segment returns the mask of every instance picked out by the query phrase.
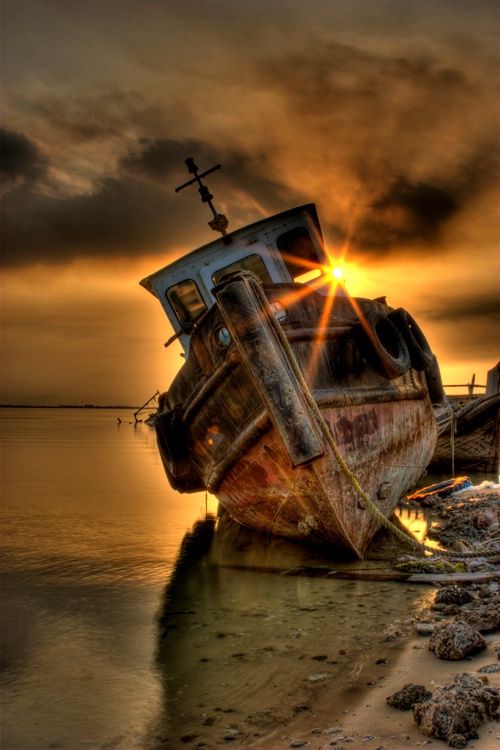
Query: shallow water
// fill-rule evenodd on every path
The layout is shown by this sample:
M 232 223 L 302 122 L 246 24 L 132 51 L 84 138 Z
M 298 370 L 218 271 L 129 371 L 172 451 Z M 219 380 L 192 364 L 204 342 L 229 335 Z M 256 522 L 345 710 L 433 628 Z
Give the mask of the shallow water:
M 214 499 L 201 494 L 181 496 L 169 489 L 155 445 L 154 431 L 145 424 L 134 425 L 130 411 L 83 409 L 2 409 L 2 537 L 2 747 L 6 750 L 53 748 L 185 748 L 187 735 L 197 735 L 193 742 L 224 743 L 224 732 L 240 732 L 242 738 L 258 737 L 272 726 L 283 724 L 312 699 L 323 681 L 338 681 L 340 690 L 355 693 L 363 689 L 366 667 L 375 663 L 386 628 L 425 604 L 429 592 L 395 584 L 327 580 L 279 574 L 296 565 L 332 563 L 305 547 L 252 534 L 225 522 L 192 524 L 217 510 Z

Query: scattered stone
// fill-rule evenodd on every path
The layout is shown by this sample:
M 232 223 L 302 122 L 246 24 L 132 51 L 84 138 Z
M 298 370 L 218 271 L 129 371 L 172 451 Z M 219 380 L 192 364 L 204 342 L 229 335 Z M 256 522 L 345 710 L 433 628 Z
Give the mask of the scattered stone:
M 446 740 L 451 747 L 465 747 L 469 739 L 478 738 L 477 729 L 483 723 L 493 718 L 500 703 L 500 693 L 497 689 L 486 686 L 482 681 L 467 673 L 463 673 L 456 676 L 454 682 L 437 689 L 430 700 L 424 703 L 418 703 L 413 708 L 413 715 L 420 731 L 428 736 Z
M 435 623 L 425 622 L 416 622 L 415 627 L 416 631 L 419 635 L 427 637 L 431 635 L 435 627 Z
M 184 743 L 188 743 L 194 741 L 198 736 L 196 733 L 192 732 L 184 735 L 180 737 L 180 741 Z
M 428 647 L 438 658 L 448 660 L 458 660 L 482 650 L 487 646 L 486 642 L 479 631 L 463 620 L 460 620 L 454 623 L 446 623 L 437 625 L 431 635 Z
M 306 745 L 307 744 L 306 741 L 298 739 L 293 739 L 289 746 L 289 747 L 294 748 L 302 747 Z
M 435 597 L 435 604 L 451 604 L 462 605 L 472 601 L 473 597 L 469 590 L 463 587 L 456 585 L 447 585 L 449 586 L 444 586 L 437 591 Z
M 388 628 L 385 632 L 385 638 L 382 640 L 385 642 L 389 642 L 397 640 L 401 637 L 402 633 L 400 629 L 396 625 Z
M 317 673 L 309 675 L 306 679 L 307 681 L 312 682 L 319 682 L 328 679 L 329 675 L 326 673 Z
M 486 665 L 478 669 L 479 674 L 480 673 L 485 673 L 487 674 L 500 672 L 500 664 L 496 663 L 493 664 L 487 665 Z
M 428 700 L 432 697 L 432 693 L 427 690 L 424 686 L 410 683 L 407 683 L 403 688 L 390 696 L 386 700 L 389 705 L 394 708 L 405 711 L 408 710 L 418 703 L 424 702 Z
M 470 624 L 482 633 L 495 632 L 500 628 L 500 605 L 497 603 L 490 603 L 483 606 L 477 607 L 471 610 L 462 611 L 460 615 L 460 619 Z
M 306 704 L 298 704 L 293 707 L 293 712 L 295 713 L 299 713 L 305 711 L 311 710 L 311 709 L 310 705 Z
M 228 727 L 225 731 L 223 735 L 223 739 L 227 741 L 232 741 L 240 738 L 243 736 L 243 732 L 237 728 L 233 727 Z

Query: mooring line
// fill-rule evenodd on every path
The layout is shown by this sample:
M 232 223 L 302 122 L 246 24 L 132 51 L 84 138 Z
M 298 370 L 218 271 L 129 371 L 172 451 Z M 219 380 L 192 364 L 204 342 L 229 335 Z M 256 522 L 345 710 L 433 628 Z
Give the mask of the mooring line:
M 495 556 L 500 555 L 500 547 L 495 550 L 489 551 L 483 545 L 473 552 L 465 553 L 456 553 L 449 550 L 438 551 L 420 542 L 404 533 L 388 519 L 376 504 L 368 495 L 361 486 L 357 478 L 350 468 L 340 452 L 329 427 L 319 409 L 300 368 L 285 333 L 280 324 L 271 313 L 268 317 L 275 332 L 288 358 L 290 365 L 308 404 L 316 418 L 321 429 L 344 475 L 363 502 L 366 508 L 381 524 L 402 541 L 411 546 L 420 552 L 428 552 L 435 556 L 463 559 L 476 557 Z M 270 303 L 259 285 L 258 293 L 265 310 Z

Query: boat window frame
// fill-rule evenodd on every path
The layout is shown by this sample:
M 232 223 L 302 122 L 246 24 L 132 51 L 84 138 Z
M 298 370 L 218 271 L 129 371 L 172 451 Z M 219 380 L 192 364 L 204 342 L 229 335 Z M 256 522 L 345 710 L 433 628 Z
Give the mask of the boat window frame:
M 313 237 L 308 227 L 302 225 L 298 225 L 276 236 L 276 246 L 290 274 L 294 280 L 312 269 L 310 265 L 300 265 L 301 259 L 309 263 L 317 263 L 319 268 L 321 261 Z M 298 238 L 302 235 L 304 239 L 307 237 L 309 243 L 308 254 L 299 256 L 288 247 L 283 247 L 283 238 L 294 235 Z
M 266 264 L 264 259 L 260 253 L 253 252 L 238 259 L 227 265 L 213 271 L 211 275 L 212 283 L 215 285 L 219 284 L 225 277 L 240 270 L 246 270 L 255 273 L 253 270 L 245 267 L 242 262 L 251 258 L 258 258 L 262 267 L 261 269 L 265 272 L 266 277 L 265 279 L 258 273 L 254 274 L 264 283 L 273 283 L 270 271 Z M 226 269 L 230 269 L 234 268 L 233 272 Z M 222 274 L 220 278 L 218 274 Z
M 164 293 L 167 301 L 171 308 L 183 331 L 190 330 L 196 321 L 200 318 L 202 314 L 208 311 L 208 307 L 206 302 L 195 279 L 189 278 L 181 280 L 167 288 Z M 178 302 L 172 300 L 170 294 L 176 288 L 189 283 L 193 286 L 200 303 L 202 303 L 203 309 L 200 306 L 196 314 L 191 314 L 190 308 L 179 298 Z M 179 313 L 181 308 L 185 310 L 189 313 L 189 319 L 183 319 Z

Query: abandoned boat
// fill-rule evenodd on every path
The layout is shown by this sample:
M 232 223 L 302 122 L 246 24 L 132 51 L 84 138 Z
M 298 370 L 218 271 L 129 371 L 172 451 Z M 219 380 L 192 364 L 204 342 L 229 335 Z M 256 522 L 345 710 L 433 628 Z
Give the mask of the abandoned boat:
M 161 395 L 155 421 L 159 450 L 170 485 L 180 492 L 211 491 L 234 520 L 256 530 L 295 539 L 329 543 L 361 559 L 382 522 L 424 472 L 433 454 L 437 433 L 433 404 L 443 396 L 436 360 L 419 326 L 404 309 L 392 309 L 382 297 L 373 300 L 351 297 L 341 283 L 334 284 L 315 205 L 303 205 L 259 221 L 227 234 L 228 220 L 216 211 L 208 189 L 201 179 L 221 165 L 200 174 L 192 158 L 187 160 L 188 169 L 194 177 L 176 190 L 195 184 L 213 213 L 211 224 L 222 236 L 143 279 L 140 283 L 158 298 L 175 332 L 184 350 L 185 361 L 167 392 Z M 300 277 L 316 268 L 320 277 L 300 284 Z
M 500 361 L 487 374 L 486 391 L 483 395 L 452 396 L 447 399 L 447 408 L 437 408 L 436 413 L 438 429 L 438 440 L 429 468 L 434 471 L 451 471 L 452 475 L 457 471 L 500 473 Z

